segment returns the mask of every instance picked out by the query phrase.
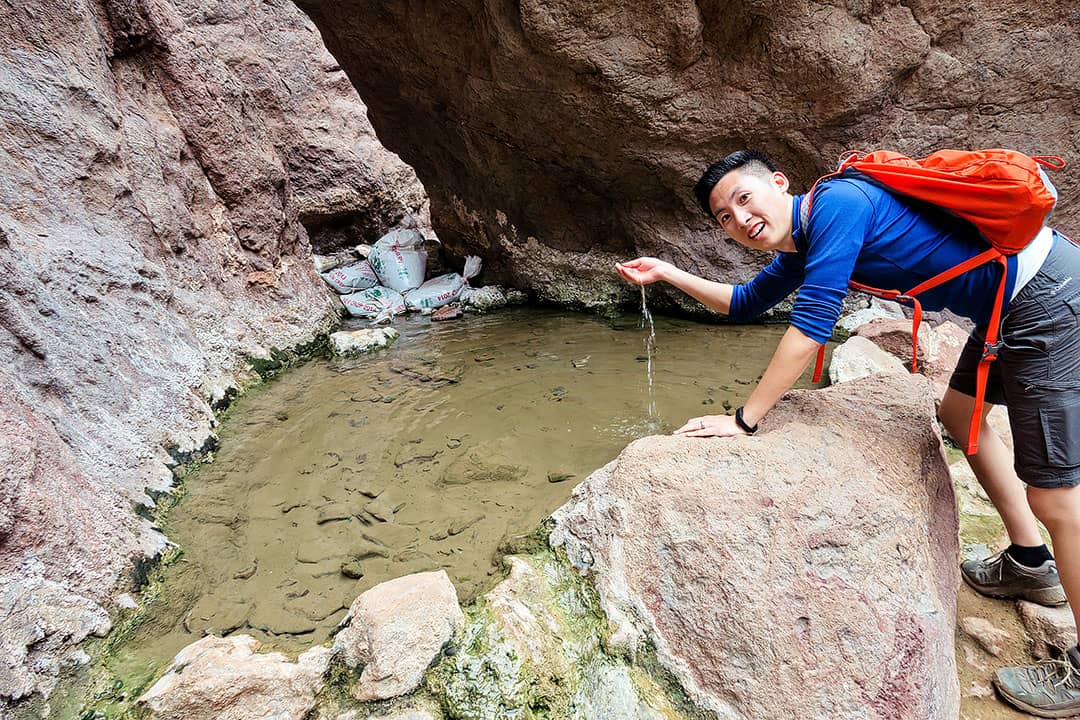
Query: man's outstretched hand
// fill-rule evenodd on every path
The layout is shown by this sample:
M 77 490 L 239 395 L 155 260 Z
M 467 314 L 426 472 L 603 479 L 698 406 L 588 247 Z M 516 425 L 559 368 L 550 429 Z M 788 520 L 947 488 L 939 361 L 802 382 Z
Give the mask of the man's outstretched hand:
M 616 263 L 615 268 L 623 278 L 629 282 L 641 285 L 649 284 L 666 279 L 665 274 L 674 267 L 669 263 L 650 257 L 642 257 L 623 263 Z
M 726 437 L 747 434 L 736 423 L 733 416 L 723 415 L 709 415 L 691 418 L 679 429 L 675 430 L 673 434 L 694 437 Z

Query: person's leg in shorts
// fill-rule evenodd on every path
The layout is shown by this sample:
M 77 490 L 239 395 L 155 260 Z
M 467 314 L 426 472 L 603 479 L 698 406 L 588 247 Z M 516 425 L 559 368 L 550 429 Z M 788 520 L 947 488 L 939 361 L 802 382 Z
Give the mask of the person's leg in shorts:
M 1080 249 L 1060 237 L 1040 271 L 1011 303 L 1001 336 L 1005 344 L 996 360 L 998 385 L 1008 408 L 1013 436 L 1016 474 L 1027 486 L 1026 495 L 1029 506 L 1050 533 L 1056 557 L 1056 566 L 1066 598 L 1072 598 L 1074 620 L 1080 628 Z M 1064 658 L 1042 665 L 1002 669 L 995 675 L 995 685 L 1007 701 L 1030 713 L 1052 718 L 1080 713 L 1080 644 L 1068 649 Z

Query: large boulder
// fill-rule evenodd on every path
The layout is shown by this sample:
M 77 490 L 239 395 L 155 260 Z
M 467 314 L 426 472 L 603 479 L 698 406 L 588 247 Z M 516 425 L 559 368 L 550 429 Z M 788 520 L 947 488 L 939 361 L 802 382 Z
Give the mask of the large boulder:
M 315 697 L 324 685 L 323 677 L 329 665 L 331 650 L 324 647 L 315 647 L 302 654 L 294 663 L 280 653 L 256 653 L 259 642 L 250 636 L 244 635 L 221 638 L 210 635 L 186 647 L 178 653 L 162 678 L 137 700 L 151 720 L 262 720 L 268 718 L 279 720 L 302 720 L 315 706 Z
M 571 561 L 593 576 L 603 605 L 614 625 L 611 643 L 634 649 L 650 642 L 662 661 L 700 705 L 725 718 L 956 718 L 959 699 L 953 648 L 959 548 L 956 505 L 926 379 L 900 375 L 876 375 L 823 390 L 791 392 L 766 419 L 758 436 L 702 440 L 678 437 L 650 437 L 638 441 L 576 488 L 572 500 L 556 513 L 551 543 L 565 547 Z
M 372 3 L 359 0 L 296 0 L 312 19 L 365 101 L 378 136 L 416 170 L 431 196 L 433 220 L 442 240 L 455 251 L 483 255 L 491 280 L 534 290 L 541 298 L 593 304 L 632 300 L 634 291 L 612 273 L 611 262 L 638 254 L 657 254 L 699 273 L 734 280 L 746 279 L 765 259 L 730 242 L 695 205 L 689 190 L 706 164 L 743 145 L 759 147 L 775 155 L 803 191 L 848 149 L 898 148 L 917 155 L 943 146 L 1006 147 L 1070 156 L 1080 150 L 1074 110 L 1080 91 L 1080 55 L 1072 50 L 1080 36 L 1071 5 L 1047 0 L 1013 4 L 982 0 L 960 4 L 926 0 L 828 3 L 805 0 L 596 2 L 589 0 L 464 0 L 452 3 Z M 1064 196 L 1055 221 L 1076 228 L 1080 203 Z M 1061 187 L 1077 186 L 1076 165 L 1057 176 Z

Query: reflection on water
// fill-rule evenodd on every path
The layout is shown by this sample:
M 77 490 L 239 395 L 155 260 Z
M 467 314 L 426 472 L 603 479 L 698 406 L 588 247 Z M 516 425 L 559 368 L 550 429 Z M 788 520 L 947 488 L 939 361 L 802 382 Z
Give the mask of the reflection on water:
M 248 632 L 276 647 L 294 651 L 325 641 L 357 594 L 389 578 L 424 570 L 446 568 L 463 601 L 492 582 L 500 543 L 531 532 L 588 473 L 613 459 L 630 440 L 671 431 L 693 415 L 721 413 L 742 403 L 765 366 L 784 328 L 713 326 L 663 318 L 655 321 L 655 348 L 642 355 L 643 332 L 634 316 L 607 321 L 589 316 L 521 309 L 435 325 L 424 317 L 398 321 L 402 336 L 390 350 L 365 358 L 311 362 L 240 399 L 222 425 L 217 459 L 186 479 L 187 494 L 170 515 L 165 532 L 185 549 L 182 561 L 169 568 L 163 598 L 131 644 L 110 662 L 120 678 L 150 672 L 204 633 Z M 651 373 L 641 363 L 655 362 L 655 385 Z

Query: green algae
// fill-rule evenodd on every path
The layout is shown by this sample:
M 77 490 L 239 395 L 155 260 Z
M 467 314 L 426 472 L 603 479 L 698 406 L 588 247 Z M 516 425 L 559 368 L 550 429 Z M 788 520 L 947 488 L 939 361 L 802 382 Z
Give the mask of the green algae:
M 448 717 L 457 720 L 584 720 L 602 716 L 615 720 L 627 719 L 670 720 L 702 717 L 668 675 L 655 676 L 653 670 L 629 663 L 625 657 L 607 654 L 604 639 L 609 626 L 591 581 L 578 575 L 563 558 L 550 550 L 530 555 L 509 557 L 513 592 L 501 585 L 466 609 L 466 625 L 451 648 L 428 674 L 428 688 L 441 698 Z

